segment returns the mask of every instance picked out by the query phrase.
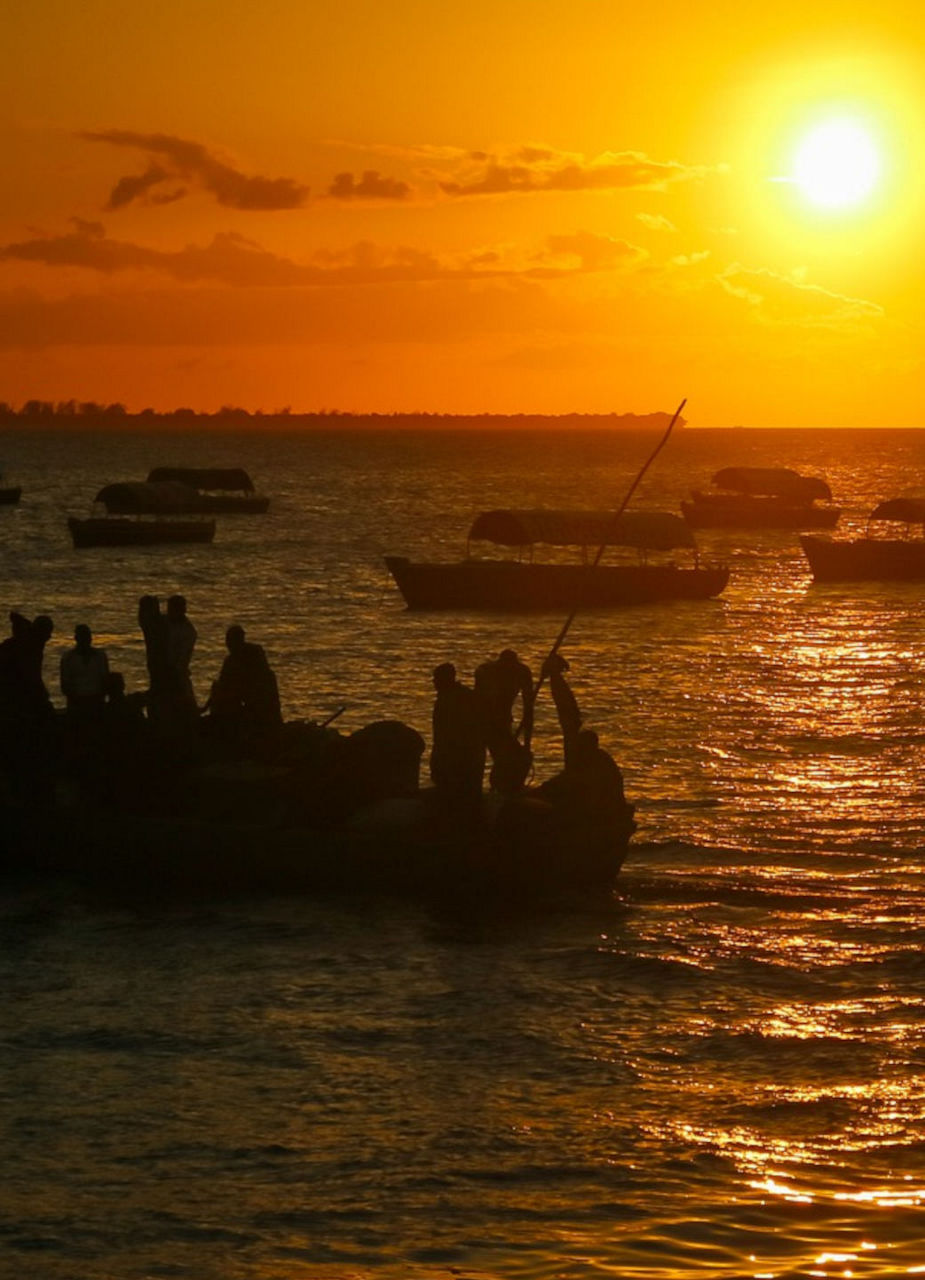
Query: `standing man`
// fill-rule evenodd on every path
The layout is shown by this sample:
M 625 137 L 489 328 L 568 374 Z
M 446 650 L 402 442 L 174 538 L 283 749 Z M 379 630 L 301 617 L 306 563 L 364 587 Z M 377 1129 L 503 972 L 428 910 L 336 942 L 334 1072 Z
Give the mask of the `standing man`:
M 436 694 L 432 720 L 432 748 L 430 760 L 430 775 L 438 794 L 445 797 L 453 807 L 460 805 L 476 811 L 480 804 L 486 755 L 483 722 L 477 697 L 473 690 L 457 680 L 455 666 L 448 662 L 435 667 L 433 674 L 433 682 Z
M 75 645 L 62 655 L 60 663 L 60 688 L 66 700 L 68 715 L 75 719 L 88 720 L 99 718 L 102 712 L 109 673 L 108 659 L 105 650 L 93 646 L 91 628 L 85 624 L 77 624 L 74 633 Z
M 476 669 L 474 684 L 482 715 L 487 746 L 493 762 L 491 777 L 492 787 L 501 792 L 517 791 L 523 785 L 532 763 L 531 745 L 534 717 L 534 697 L 532 677 L 528 666 L 519 660 L 514 649 L 504 649 L 496 659 L 483 663 Z M 523 734 L 523 744 L 515 737 L 514 705 L 520 697 Z
M 198 709 L 191 681 L 190 664 L 198 633 L 187 615 L 187 601 L 183 595 L 175 594 L 168 598 L 166 606 L 166 656 L 167 666 L 172 678 L 178 703 L 183 704 L 188 703 L 198 716 Z

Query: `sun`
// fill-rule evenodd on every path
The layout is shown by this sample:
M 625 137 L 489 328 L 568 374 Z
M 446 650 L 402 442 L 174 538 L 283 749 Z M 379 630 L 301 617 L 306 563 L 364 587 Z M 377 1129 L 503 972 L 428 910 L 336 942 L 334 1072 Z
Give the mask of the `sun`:
M 837 117 L 820 121 L 801 137 L 793 157 L 791 180 L 809 203 L 819 208 L 834 210 L 847 209 L 863 204 L 875 191 L 881 176 L 881 158 L 877 142 L 873 134 L 865 125 L 847 117 Z

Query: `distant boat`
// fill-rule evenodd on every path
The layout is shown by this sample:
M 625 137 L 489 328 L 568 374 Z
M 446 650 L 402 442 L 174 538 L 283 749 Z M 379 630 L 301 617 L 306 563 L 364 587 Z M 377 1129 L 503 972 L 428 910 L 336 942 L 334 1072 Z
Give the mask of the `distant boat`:
M 174 482 L 183 484 L 192 490 L 195 496 L 191 501 L 190 512 L 218 514 L 225 513 L 262 514 L 269 508 L 269 497 L 257 494 L 253 483 L 247 472 L 242 468 L 218 469 L 159 467 L 149 471 L 148 483 Z
M 690 500 L 681 501 L 681 509 L 685 519 L 692 528 L 745 528 L 794 529 L 833 528 L 841 515 L 840 509 L 832 506 L 816 506 L 816 499 L 831 503 L 832 494 L 827 483 L 820 478 L 804 476 L 788 468 L 728 467 L 717 472 L 711 480 L 718 492 L 692 491 Z
M 105 486 L 96 496 L 95 501 L 106 509 L 106 514 L 82 519 L 70 517 L 67 521 L 74 547 L 115 546 L 144 546 L 175 543 L 197 543 L 212 542 L 215 532 L 215 520 L 183 518 L 189 493 L 188 487 L 169 483 L 122 482 Z
M 715 597 L 727 586 L 728 567 L 700 565 L 693 536 L 682 518 L 668 513 L 625 512 L 616 523 L 610 512 L 500 509 L 479 514 L 468 533 L 469 541 L 486 541 L 527 554 L 529 559 L 467 559 L 448 563 L 414 562 L 402 556 L 386 556 L 386 564 L 409 608 L 514 611 L 623 607 L 651 602 Z M 636 548 L 638 559 L 629 563 L 588 563 L 588 548 L 598 549 L 605 540 L 608 547 Z M 533 561 L 536 545 L 573 548 L 582 552 L 579 563 Z M 665 552 L 682 547 L 694 552 L 689 566 L 647 560 L 649 551 Z
M 816 582 L 916 580 L 925 580 L 925 498 L 895 498 L 880 503 L 869 515 L 866 536 L 850 540 L 839 540 L 811 534 L 802 535 L 800 541 Z M 873 522 L 905 525 L 906 533 L 904 537 L 871 536 L 870 526 Z M 921 524 L 922 530 L 920 536 L 910 536 L 910 528 Z

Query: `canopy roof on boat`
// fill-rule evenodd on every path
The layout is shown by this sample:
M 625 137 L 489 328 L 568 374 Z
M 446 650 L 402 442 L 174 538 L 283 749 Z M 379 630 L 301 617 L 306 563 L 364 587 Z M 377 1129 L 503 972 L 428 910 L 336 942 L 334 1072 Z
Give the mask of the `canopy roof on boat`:
M 253 482 L 246 471 L 240 468 L 216 469 L 169 467 L 156 467 L 148 473 L 148 482 L 157 483 L 171 481 L 179 482 L 198 490 L 209 491 L 235 491 L 254 492 Z
M 188 485 L 170 481 L 156 482 L 129 481 L 110 484 L 101 489 L 96 496 L 95 501 L 103 504 L 110 514 L 166 514 L 186 512 L 195 507 L 197 499 L 196 491 Z
M 560 546 L 599 547 L 603 544 L 635 547 L 640 549 L 665 550 L 696 545 L 690 528 L 682 517 L 670 513 L 633 511 L 623 513 L 616 522 L 613 513 L 592 511 L 498 509 L 478 514 L 469 532 L 469 540 L 490 541 L 503 546 L 521 547 L 536 543 Z
M 871 513 L 869 519 L 896 521 L 925 524 L 925 498 L 917 497 L 900 497 L 881 502 Z
M 753 496 L 773 496 L 808 502 L 818 498 L 831 501 L 832 495 L 828 484 L 820 478 L 803 476 L 789 468 L 727 467 L 713 475 L 712 483 L 718 487 Z

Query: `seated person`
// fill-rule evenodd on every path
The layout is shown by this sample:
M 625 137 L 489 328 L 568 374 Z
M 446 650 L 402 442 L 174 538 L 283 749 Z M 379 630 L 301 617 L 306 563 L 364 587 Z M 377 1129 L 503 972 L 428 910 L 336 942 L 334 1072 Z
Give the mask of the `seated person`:
M 248 739 L 278 728 L 283 722 L 276 678 L 269 665 L 262 645 L 246 641 L 244 628 L 236 624 L 229 627 L 226 633 L 227 656 L 205 706 L 216 729 L 220 735 L 230 739 Z

